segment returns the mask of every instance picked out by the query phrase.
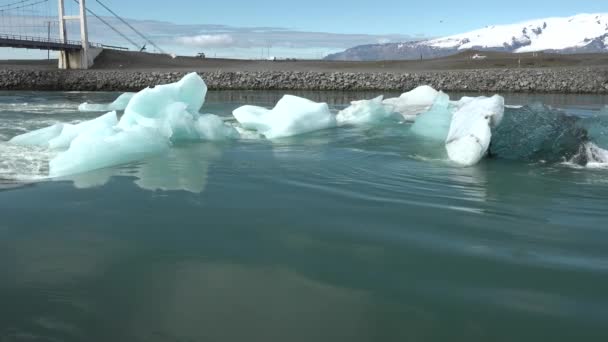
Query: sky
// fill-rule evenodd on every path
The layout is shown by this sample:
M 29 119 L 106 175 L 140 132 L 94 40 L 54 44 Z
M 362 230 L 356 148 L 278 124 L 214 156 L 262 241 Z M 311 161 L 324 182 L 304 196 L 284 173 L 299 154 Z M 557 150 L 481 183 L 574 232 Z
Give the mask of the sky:
M 368 0 L 307 0 L 303 1 L 275 0 L 223 0 L 214 2 L 198 0 L 101 0 L 137 28 L 148 35 L 165 51 L 182 55 L 194 55 L 198 52 L 204 52 L 209 56 L 241 58 L 265 58 L 270 56 L 306 58 L 318 58 L 356 45 L 417 40 L 460 33 L 492 25 L 508 24 L 533 19 L 555 16 L 569 16 L 581 13 L 608 12 L 608 6 L 604 0 L 552 0 L 505 0 L 501 1 L 461 0 L 372 1 Z M 89 15 L 91 41 L 136 48 Z M 144 42 L 116 20 L 94 0 L 87 0 L 88 7 L 125 32 L 140 46 Z M 22 58 L 42 55 L 29 51 L 10 49 L 0 49 L 0 58 Z M 68 14 L 76 10 L 73 1 L 66 0 Z M 56 11 L 56 0 L 48 0 L 48 11 Z M 37 20 L 33 18 L 30 27 L 43 26 L 44 19 Z M 5 34 L 7 23 L 0 23 L 0 31 Z M 12 2 L 17 0 L 0 0 L 0 6 Z M 77 33 L 78 29 L 69 27 L 68 32 Z M 39 0 L 23 0 L 35 2 Z
M 490 25 L 513 23 L 517 21 L 553 16 L 567 16 L 587 12 L 608 12 L 608 2 L 601 0 L 505 0 L 499 1 L 477 0 L 398 0 L 371 1 L 367 0 L 307 0 L 303 1 L 275 0 L 221 0 L 216 2 L 196 0 L 172 0 L 169 7 L 166 0 L 103 0 L 108 4 L 117 9 L 126 16 L 137 19 L 155 19 L 188 24 L 221 24 L 235 26 L 266 26 L 305 30 L 341 33 L 395 34 L 439 36 L 458 33 Z

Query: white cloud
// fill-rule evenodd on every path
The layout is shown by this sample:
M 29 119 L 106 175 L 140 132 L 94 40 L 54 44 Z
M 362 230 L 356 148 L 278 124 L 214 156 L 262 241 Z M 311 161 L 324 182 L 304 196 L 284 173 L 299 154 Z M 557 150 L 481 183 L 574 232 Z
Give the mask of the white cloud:
M 177 37 L 176 40 L 179 43 L 188 46 L 205 48 L 210 47 L 229 47 L 235 45 L 235 39 L 231 35 L 227 34 L 204 34 L 202 35 L 193 36 Z

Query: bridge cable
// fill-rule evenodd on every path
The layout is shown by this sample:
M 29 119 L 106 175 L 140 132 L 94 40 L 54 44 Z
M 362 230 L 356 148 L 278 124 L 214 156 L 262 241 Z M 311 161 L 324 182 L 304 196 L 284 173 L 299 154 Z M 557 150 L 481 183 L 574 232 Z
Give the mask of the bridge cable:
M 140 46 L 135 42 L 112 25 L 103 19 L 102 18 L 102 17 L 98 15 L 87 7 L 86 8 L 87 12 L 92 15 L 94 16 L 100 21 L 122 37 L 130 43 L 138 50 L 140 49 Z M 74 0 L 74 2 L 79 3 L 78 0 Z
M 154 47 L 160 52 L 167 55 L 169 54 L 159 47 L 142 33 L 135 28 L 125 20 L 113 11 L 107 6 L 99 0 L 96 0 L 97 4 L 98 3 L 117 18 L 118 19 L 130 28 L 138 35 L 142 38 L 148 43 Z

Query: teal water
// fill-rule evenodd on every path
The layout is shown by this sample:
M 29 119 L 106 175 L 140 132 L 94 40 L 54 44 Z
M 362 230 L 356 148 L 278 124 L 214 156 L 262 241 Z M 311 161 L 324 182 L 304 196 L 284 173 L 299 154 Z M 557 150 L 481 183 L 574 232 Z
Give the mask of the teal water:
M 181 145 L 143 161 L 59 180 L 44 180 L 46 151 L 15 149 L 4 142 L 15 135 L 61 121 L 83 120 L 98 115 L 78 113 L 76 106 L 83 101 L 109 102 L 118 94 L 98 93 L 2 93 L 0 99 L 0 284 L 0 341 L 545 341 L 604 341 L 608 340 L 608 171 L 529 159 L 491 158 L 472 168 L 457 168 L 426 150 L 423 142 L 406 138 L 404 126 L 388 126 L 326 130 L 274 142 L 257 140 Z M 508 105 L 524 105 L 538 100 L 580 117 L 594 117 L 608 100 L 599 96 L 506 96 Z M 211 92 L 203 111 L 229 117 L 231 110 L 243 104 L 273 105 L 281 94 L 254 92 Z M 377 94 L 310 92 L 301 95 L 329 102 L 333 109 L 345 107 L 348 101 Z

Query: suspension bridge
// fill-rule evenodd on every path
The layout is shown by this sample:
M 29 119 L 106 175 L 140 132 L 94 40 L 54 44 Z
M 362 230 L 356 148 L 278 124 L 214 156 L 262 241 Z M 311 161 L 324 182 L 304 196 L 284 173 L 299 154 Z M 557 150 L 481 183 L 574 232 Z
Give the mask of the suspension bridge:
M 146 50 L 146 46 L 150 46 L 160 53 L 166 53 L 147 36 L 118 14 L 104 2 L 100 0 L 20 0 L 0 1 L 0 47 L 46 50 L 50 59 L 50 51 L 58 51 L 58 68 L 63 69 L 87 69 L 92 66 L 96 57 L 105 49 L 128 50 L 132 48 L 138 51 Z M 120 40 L 119 44 L 106 44 L 89 41 L 88 16 L 93 16 L 96 24 L 110 30 Z M 105 12 L 105 17 L 99 14 L 86 4 L 94 1 L 96 6 Z M 128 44 L 129 48 L 117 45 Z

